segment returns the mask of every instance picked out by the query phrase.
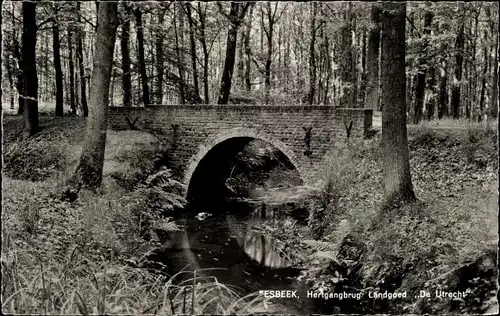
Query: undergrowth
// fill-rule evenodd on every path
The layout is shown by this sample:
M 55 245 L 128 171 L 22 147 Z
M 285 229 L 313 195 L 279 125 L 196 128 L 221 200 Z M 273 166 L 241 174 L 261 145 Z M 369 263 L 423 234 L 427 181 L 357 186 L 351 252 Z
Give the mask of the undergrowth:
M 379 138 L 367 141 L 363 147 L 345 147 L 334 150 L 326 158 L 326 185 L 312 206 L 311 222 L 314 235 L 319 241 L 307 241 L 303 243 L 311 254 L 307 266 L 306 279 L 312 280 L 312 287 L 317 289 L 329 285 L 338 288 L 340 280 L 350 279 L 346 274 L 354 268 L 338 254 L 346 247 L 356 252 L 356 243 L 364 246 L 359 262 L 364 268 L 355 276 L 349 277 L 364 281 L 357 287 L 382 291 L 409 290 L 411 295 L 432 285 L 426 281 L 438 278 L 443 289 L 458 290 L 458 283 L 450 284 L 450 275 L 467 280 L 467 276 L 449 271 L 460 271 L 480 258 L 496 253 L 497 246 L 498 186 L 497 174 L 498 166 L 496 133 L 490 129 L 435 130 L 422 126 L 409 130 L 410 165 L 414 189 L 419 201 L 415 203 L 381 213 L 383 193 L 382 157 Z M 472 291 L 479 301 L 489 295 L 488 288 L 496 287 L 495 276 L 491 266 L 485 266 L 485 271 L 489 271 L 485 280 Z M 372 302 L 362 310 L 380 311 L 409 312 L 408 306 L 381 306 Z M 459 304 L 440 304 L 441 311 L 449 311 L 477 304 L 470 301 Z M 422 308 L 421 303 L 414 312 L 430 311 L 435 312 L 440 310 Z
M 172 178 L 169 170 L 161 167 L 168 147 L 153 136 L 139 131 L 108 131 L 102 186 L 98 192 L 81 191 L 78 199 L 72 203 L 59 200 L 59 194 L 68 175 L 73 172 L 79 157 L 84 126 L 73 118 L 56 119 L 42 116 L 42 131 L 36 138 L 25 139 L 16 131 L 20 118 L 7 119 L 5 146 L 5 171 L 3 179 L 2 246 L 2 312 L 12 314 L 24 313 L 35 314 L 220 314 L 249 313 L 255 308 L 264 310 L 266 302 L 262 296 L 254 295 L 242 297 L 231 288 L 203 275 L 203 270 L 181 282 L 174 282 L 174 277 L 149 268 L 147 255 L 160 246 L 157 233 L 180 229 L 171 218 L 187 203 L 182 197 L 186 188 Z

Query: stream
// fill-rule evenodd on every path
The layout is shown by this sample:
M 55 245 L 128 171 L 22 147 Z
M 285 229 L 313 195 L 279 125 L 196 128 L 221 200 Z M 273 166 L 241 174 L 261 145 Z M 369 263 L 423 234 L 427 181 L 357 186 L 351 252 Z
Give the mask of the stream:
M 270 221 L 261 208 L 256 208 L 244 203 L 239 203 L 231 205 L 227 205 L 215 212 L 210 213 L 201 207 L 190 207 L 185 217 L 176 220 L 177 224 L 183 227 L 182 231 L 172 232 L 160 239 L 163 246 L 149 260 L 160 262 L 168 267 L 168 274 L 173 275 L 181 271 L 195 271 L 199 274 L 216 277 L 219 282 L 229 285 L 241 294 L 245 295 L 263 290 L 296 290 L 299 298 L 281 299 L 274 299 L 272 304 L 276 304 L 280 313 L 307 314 L 316 312 L 313 300 L 306 298 L 307 285 L 297 279 L 301 271 L 293 266 L 296 259 L 281 251 L 277 240 L 258 230 L 254 229 L 257 224 L 269 225 Z M 286 218 L 273 218 L 272 222 L 286 220 Z M 184 275 L 189 276 L 189 272 Z

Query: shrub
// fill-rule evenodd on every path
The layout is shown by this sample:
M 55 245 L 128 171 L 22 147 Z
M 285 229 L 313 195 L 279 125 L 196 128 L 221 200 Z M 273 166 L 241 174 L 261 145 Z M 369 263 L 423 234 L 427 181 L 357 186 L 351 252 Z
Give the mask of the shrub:
M 52 142 L 44 140 L 40 138 L 35 138 L 22 141 L 16 142 L 5 147 L 4 160 L 5 162 L 4 171 L 6 175 L 13 179 L 36 181 L 43 181 L 55 175 L 57 171 L 65 170 L 67 166 L 66 161 L 66 156 L 69 146 L 65 146 L 63 142 Z

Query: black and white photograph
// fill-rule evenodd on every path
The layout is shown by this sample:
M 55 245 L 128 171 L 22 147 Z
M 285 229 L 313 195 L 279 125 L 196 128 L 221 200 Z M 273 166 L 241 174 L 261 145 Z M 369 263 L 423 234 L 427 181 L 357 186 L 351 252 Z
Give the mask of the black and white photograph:
M 391 315 L 498 315 L 499 189 L 499 1 L 116 1 L 0 0 L 1 82 L 1 313 L 7 315 Z

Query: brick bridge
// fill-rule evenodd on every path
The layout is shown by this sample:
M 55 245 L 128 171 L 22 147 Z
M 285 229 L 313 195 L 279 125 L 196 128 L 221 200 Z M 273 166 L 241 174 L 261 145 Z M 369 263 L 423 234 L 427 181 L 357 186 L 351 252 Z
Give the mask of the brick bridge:
M 170 136 L 172 143 L 171 155 L 169 162 L 175 176 L 188 186 L 188 200 L 196 185 L 198 191 L 211 192 L 213 187 L 212 178 L 221 178 L 229 175 L 228 170 L 223 171 L 227 157 L 236 154 L 246 144 L 253 139 L 260 139 L 273 145 L 281 151 L 295 168 L 306 185 L 313 185 L 321 179 L 323 155 L 338 143 L 346 144 L 349 133 L 349 142 L 359 142 L 372 124 L 372 110 L 360 108 L 339 108 L 332 106 L 317 106 L 219 105 L 153 105 L 143 108 L 110 107 L 109 129 L 134 129 L 160 132 Z

